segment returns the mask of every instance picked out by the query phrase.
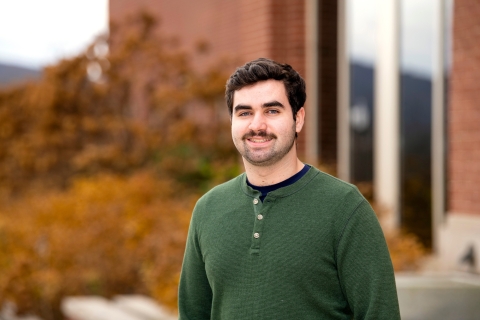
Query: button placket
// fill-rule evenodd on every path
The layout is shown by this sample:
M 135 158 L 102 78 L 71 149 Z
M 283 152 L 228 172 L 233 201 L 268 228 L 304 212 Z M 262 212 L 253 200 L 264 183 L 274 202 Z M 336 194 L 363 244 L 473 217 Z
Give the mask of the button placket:
M 261 225 L 259 225 L 257 219 L 255 221 L 253 230 L 252 235 L 252 249 L 259 249 L 260 245 L 260 237 Z M 254 198 L 252 201 L 254 209 L 255 216 L 258 216 L 262 210 L 263 204 L 259 199 L 260 198 Z
M 252 232 L 252 241 L 251 252 L 255 254 L 259 254 L 260 247 L 263 236 L 264 231 L 265 219 L 267 212 L 271 206 L 271 201 L 270 199 L 266 201 L 262 202 L 258 198 L 254 198 L 252 201 L 254 209 L 254 224 Z

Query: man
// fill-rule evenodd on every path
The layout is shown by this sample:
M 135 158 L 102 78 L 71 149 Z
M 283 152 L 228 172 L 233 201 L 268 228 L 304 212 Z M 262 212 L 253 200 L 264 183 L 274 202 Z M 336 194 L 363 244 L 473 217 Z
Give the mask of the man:
M 197 202 L 192 216 L 179 286 L 179 319 L 233 319 L 237 320 L 268 319 L 400 319 L 393 269 L 382 231 L 373 210 L 356 188 L 301 162 L 297 157 L 296 138 L 305 122 L 305 82 L 289 65 L 262 58 L 250 62 L 236 70 L 226 84 L 226 99 L 231 118 L 232 139 L 243 159 L 245 173 L 212 189 Z

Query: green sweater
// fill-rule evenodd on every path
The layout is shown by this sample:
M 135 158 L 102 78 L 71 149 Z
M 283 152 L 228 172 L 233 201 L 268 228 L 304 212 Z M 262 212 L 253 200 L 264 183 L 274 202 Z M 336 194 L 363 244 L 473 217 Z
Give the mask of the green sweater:
M 312 167 L 298 182 L 269 193 L 263 203 L 258 200 L 260 193 L 248 187 L 245 173 L 212 189 L 197 202 L 192 216 L 179 286 L 179 320 L 219 319 L 224 320 L 286 319 L 290 320 L 305 319 L 400 319 L 393 269 L 384 237 L 376 216 L 369 204 L 354 186 L 339 180 Z

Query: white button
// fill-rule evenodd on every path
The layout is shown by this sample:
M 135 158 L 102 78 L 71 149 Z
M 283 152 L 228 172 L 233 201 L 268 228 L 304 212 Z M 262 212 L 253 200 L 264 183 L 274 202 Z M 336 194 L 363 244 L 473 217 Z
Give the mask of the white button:
M 254 233 L 254 238 L 258 239 L 260 236 L 260 234 L 258 233 Z
M 263 219 L 263 215 L 259 214 L 257 217 L 258 220 L 262 220 Z
M 255 198 L 253 201 L 253 202 L 255 205 L 258 204 L 259 200 Z

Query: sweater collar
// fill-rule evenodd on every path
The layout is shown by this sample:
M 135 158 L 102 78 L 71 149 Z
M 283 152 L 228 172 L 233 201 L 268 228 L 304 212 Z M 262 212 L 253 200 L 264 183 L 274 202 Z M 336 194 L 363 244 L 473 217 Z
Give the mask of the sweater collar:
M 294 183 L 289 185 L 285 187 L 280 188 L 273 191 L 268 194 L 268 197 L 278 198 L 279 197 L 286 197 L 296 192 L 301 189 L 309 183 L 314 177 L 320 173 L 320 171 L 314 167 L 310 165 L 310 168 L 304 176 Z M 247 183 L 247 177 L 245 172 L 240 177 L 240 182 L 242 191 L 248 196 L 256 198 L 260 196 L 260 192 L 250 187 Z

